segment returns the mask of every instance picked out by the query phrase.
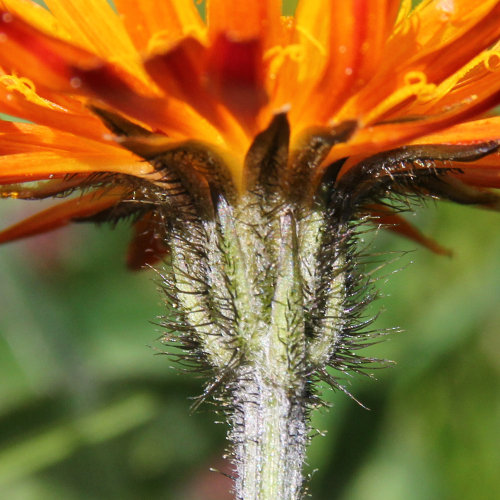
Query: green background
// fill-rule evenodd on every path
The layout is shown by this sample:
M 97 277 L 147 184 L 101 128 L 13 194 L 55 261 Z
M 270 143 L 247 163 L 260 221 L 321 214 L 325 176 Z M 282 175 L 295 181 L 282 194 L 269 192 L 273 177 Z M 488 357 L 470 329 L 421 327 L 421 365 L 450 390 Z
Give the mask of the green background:
M 154 325 L 163 308 L 153 272 L 128 273 L 124 266 L 125 250 L 130 231 L 126 224 L 114 230 L 81 225 L 0 248 L 0 497 L 12 500 L 107 499 L 225 500 L 230 483 L 223 475 L 208 471 L 211 466 L 230 472 L 221 458 L 226 447 L 224 426 L 212 423 L 217 418 L 209 404 L 190 416 L 190 398 L 202 392 L 202 380 L 193 374 L 180 372 L 162 352 L 160 328 Z M 396 366 L 377 372 L 377 381 L 357 376 L 350 379 L 350 391 L 372 410 L 366 411 L 344 395 L 324 389 L 324 395 L 333 408 L 315 413 L 312 424 L 322 435 L 315 438 L 309 451 L 310 492 L 315 500 L 371 500 L 494 499 L 500 488 L 499 465 L 500 277 L 500 236 L 498 214 L 431 202 L 410 220 L 454 251 L 454 258 L 439 257 L 393 235 L 369 233 L 365 239 L 373 261 L 390 262 L 377 273 L 383 297 L 370 306 L 372 314 L 382 311 L 376 325 L 380 328 L 402 327 L 406 333 L 391 335 L 385 342 L 365 352 L 397 361 Z M 0 205 L 1 227 L 40 209 L 40 204 L 7 200 Z

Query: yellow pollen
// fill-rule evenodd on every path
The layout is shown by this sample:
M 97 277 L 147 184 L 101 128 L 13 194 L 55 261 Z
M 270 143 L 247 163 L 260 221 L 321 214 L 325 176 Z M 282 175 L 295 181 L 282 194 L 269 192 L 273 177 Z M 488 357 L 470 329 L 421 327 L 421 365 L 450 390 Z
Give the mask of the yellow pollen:
M 424 72 L 416 71 L 411 71 L 406 74 L 404 78 L 404 86 L 398 89 L 394 92 L 371 111 L 363 120 L 365 125 L 374 122 L 395 107 L 412 97 L 416 97 L 420 100 L 425 101 L 435 99 L 437 86 L 431 83 L 427 83 L 427 78 Z
M 151 37 L 148 42 L 147 49 L 147 53 L 150 54 L 164 50 L 168 47 L 169 38 L 172 36 L 166 30 L 162 30 L 154 33 Z
M 436 89 L 436 97 L 443 97 L 454 91 L 466 87 L 484 76 L 484 72 L 498 72 L 500 69 L 500 44 L 496 44 L 491 50 L 481 53 L 457 72 L 442 82 Z M 479 70 L 479 72 L 475 71 L 472 73 L 473 70 Z
M 411 86 L 412 85 L 419 85 L 424 84 L 427 82 L 427 78 L 425 74 L 423 72 L 417 71 L 411 71 L 407 73 L 406 73 L 404 77 L 404 81 L 405 85 Z
M 271 79 L 275 79 L 279 71 L 286 60 L 288 58 L 293 61 L 299 63 L 304 60 L 305 54 L 304 48 L 298 44 L 292 44 L 285 47 L 281 46 L 275 46 L 267 50 L 264 54 L 263 59 L 265 62 L 269 61 L 269 74 Z
M 16 91 L 20 93 L 30 102 L 49 108 L 57 108 L 62 109 L 61 107 L 43 98 L 37 94 L 35 84 L 29 79 L 25 77 L 19 77 L 14 74 L 10 75 L 0 75 L 0 83 L 4 85 L 7 91 Z
M 154 33 L 148 41 L 147 49 L 147 53 L 151 55 L 167 51 L 172 45 L 173 40 L 171 31 L 166 30 L 162 30 Z M 205 39 L 205 34 L 199 27 L 194 24 L 186 25 L 182 28 L 184 38 L 185 37 L 192 37 L 203 43 Z
M 493 52 L 489 54 L 488 55 L 484 61 L 484 65 L 485 67 L 488 71 L 493 72 L 497 71 L 500 67 L 500 52 Z
M 315 37 L 307 30 L 298 24 L 296 27 L 296 31 L 300 33 L 317 48 L 321 55 L 325 57 L 327 56 L 327 51 L 325 46 Z

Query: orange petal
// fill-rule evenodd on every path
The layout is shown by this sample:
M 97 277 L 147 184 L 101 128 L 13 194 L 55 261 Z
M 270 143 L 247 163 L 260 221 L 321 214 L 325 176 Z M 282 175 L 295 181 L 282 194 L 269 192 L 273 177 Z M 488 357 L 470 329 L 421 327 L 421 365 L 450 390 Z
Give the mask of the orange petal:
M 222 34 L 233 40 L 260 39 L 265 47 L 274 41 L 276 33 L 280 29 L 281 5 L 281 0 L 261 0 L 257 1 L 239 0 L 233 0 L 229 2 L 226 0 L 208 0 L 206 8 L 209 34 L 212 39 L 216 39 Z
M 333 115 L 336 110 L 341 107 L 345 100 L 368 81 L 380 64 L 386 43 L 395 22 L 400 1 L 390 0 L 331 0 L 333 11 L 328 42 L 330 62 L 315 91 L 325 96 L 314 109 L 306 104 L 308 112 L 317 115 L 317 119 L 326 120 Z
M 93 67 L 100 62 L 94 55 L 60 40 L 46 35 L 17 18 L 10 13 L 0 12 L 0 42 L 2 49 L 0 53 L 0 66 L 9 71 L 13 71 L 28 77 L 34 81 L 52 89 L 63 90 L 72 90 L 71 82 L 74 75 L 71 67 Z
M 128 161 L 123 157 L 111 157 L 92 155 L 80 155 L 70 156 L 53 152 L 42 152 L 23 153 L 0 156 L 0 184 L 7 184 L 60 177 L 70 174 L 83 174 L 99 172 L 109 172 L 122 173 L 142 177 L 147 177 L 155 172 L 149 163 L 136 161 L 132 159 Z
M 481 51 L 487 48 L 499 38 L 500 34 L 500 2 L 494 2 L 495 4 L 492 9 L 488 9 L 480 19 L 464 33 L 460 36 L 452 40 L 438 51 L 432 50 L 429 54 L 417 59 L 414 64 L 422 68 L 427 77 L 428 81 L 435 82 L 439 82 L 462 67 Z M 439 64 L 436 64 L 436 57 L 439 57 Z
M 77 77 L 83 92 L 102 102 L 120 112 L 151 127 L 162 131 L 175 138 L 182 138 L 186 137 L 202 139 L 216 143 L 222 140 L 217 130 L 185 103 L 172 98 L 162 97 L 155 97 L 142 95 L 132 87 L 123 74 L 114 67 L 109 65 L 104 65 L 90 70 L 81 70 L 75 69 L 73 74 Z
M 5 10 L 24 20 L 30 25 L 43 32 L 62 39 L 69 40 L 71 36 L 60 24 L 51 12 L 45 8 L 31 0 L 0 0 L 0 10 Z
M 135 223 L 134 228 L 134 236 L 128 247 L 127 260 L 127 266 L 133 270 L 139 270 L 158 263 L 167 252 L 168 254 L 168 249 L 164 244 L 158 232 L 157 225 L 161 223 L 152 213 L 148 213 Z
M 500 14 L 500 2 L 491 0 L 476 3 L 474 7 L 466 0 L 451 1 L 432 1 L 422 2 L 407 19 L 400 20 L 393 37 L 389 40 L 378 72 L 341 111 L 338 120 L 348 119 L 354 116 L 361 118 L 370 115 L 370 123 L 377 119 L 391 107 L 396 107 L 406 100 L 420 96 L 427 102 L 433 99 L 437 100 L 447 92 L 436 92 L 435 84 L 439 84 L 459 70 L 467 63 L 497 40 L 500 33 L 500 25 L 498 21 Z M 474 101 L 474 91 L 468 95 L 469 101 Z M 373 113 L 383 103 L 382 113 Z
M 498 4 L 498 0 L 484 0 L 480 2 L 471 3 L 470 0 L 453 0 L 453 2 L 430 0 L 419 3 L 412 11 L 408 13 L 408 19 L 413 25 L 413 34 L 419 46 L 432 48 L 447 44 L 460 37 L 478 22 L 482 19 Z
M 28 123 L 14 122 L 10 127 L 0 127 L 0 154 L 26 153 L 40 151 L 52 151 L 62 154 L 63 152 L 101 156 L 112 158 L 122 158 L 128 161 L 133 160 L 135 157 L 115 143 L 109 133 L 99 141 L 52 129 L 48 127 Z
M 262 65 L 262 49 L 261 42 L 257 39 L 249 39 L 241 41 L 232 40 L 225 34 L 220 34 L 211 48 L 208 65 L 209 88 L 218 99 L 253 133 L 256 125 L 255 120 L 260 108 L 268 101 L 264 85 L 264 75 Z
M 8 13 L 0 18 L 0 40 L 4 34 L 3 49 L 0 53 L 0 66 L 13 70 L 50 89 L 81 95 L 100 101 L 133 118 L 175 137 L 190 137 L 223 144 L 223 140 L 217 130 L 184 103 L 164 97 L 157 97 L 151 88 L 130 74 L 111 64 L 107 64 L 86 52 L 40 33 Z
M 455 168 L 462 173 L 455 174 L 455 177 L 467 184 L 478 187 L 500 189 L 500 151 L 484 157 L 478 160 L 468 163 L 450 162 L 448 166 L 450 168 Z
M 390 231 L 405 237 L 420 244 L 437 254 L 451 256 L 452 252 L 448 249 L 444 248 L 432 239 L 426 236 L 402 217 L 385 206 L 377 204 L 374 204 L 367 207 L 367 213 L 371 215 L 374 219 L 372 222 L 377 224 Z
M 474 205 L 495 210 L 500 210 L 500 197 L 491 190 L 479 189 L 466 183 L 462 177 L 456 176 L 449 176 L 436 180 L 429 179 L 428 183 L 425 188 L 430 194 L 446 200 L 465 205 Z
M 397 110 L 397 115 L 417 116 L 438 114 L 444 110 L 456 107 L 460 103 L 465 103 L 491 94 L 498 86 L 500 66 L 500 42 L 497 42 L 493 47 L 481 53 L 442 82 L 433 89 L 429 88 L 429 93 L 427 97 L 425 95 L 410 102 L 401 110 Z M 395 117 L 390 114 L 382 119 L 390 119 Z
M 318 172 L 318 176 L 330 164 L 340 159 L 355 155 L 371 155 L 381 151 L 392 149 L 412 141 L 422 143 L 422 138 L 429 135 L 438 130 L 443 130 L 468 119 L 477 116 L 493 107 L 500 102 L 500 81 L 497 90 L 491 95 L 483 99 L 479 99 L 472 104 L 459 109 L 452 109 L 445 113 L 412 121 L 404 121 L 363 128 L 356 133 L 349 142 L 334 146 Z M 341 175 L 346 171 L 342 168 Z
M 81 109 L 80 113 L 75 113 L 47 101 L 38 96 L 31 90 L 27 88 L 26 90 L 10 86 L 9 83 L 10 76 L 3 79 L 0 75 L 0 112 L 39 124 L 49 126 L 56 129 L 95 139 L 102 139 L 103 135 L 109 132 L 97 118 L 80 105 Z M 30 95 L 31 91 L 36 97 L 36 99 Z
M 205 70 L 207 63 L 207 50 L 199 41 L 193 38 L 184 38 L 165 52 L 157 54 L 144 62 L 146 70 L 155 83 L 168 95 L 186 103 L 221 132 L 232 147 L 243 149 L 248 143 L 248 139 L 238 123 L 216 100 L 213 95 L 207 91 Z
M 462 123 L 456 125 L 441 131 L 423 136 L 411 143 L 413 144 L 467 144 L 484 143 L 490 141 L 500 141 L 500 116 Z
M 39 31 L 9 13 L 0 13 L 0 41 L 3 49 L 0 53 L 0 66 L 9 71 L 30 78 L 35 84 L 40 85 L 52 90 L 85 95 L 85 90 L 79 75 L 104 68 L 118 79 L 135 91 L 152 94 L 153 90 L 142 80 L 145 76 L 143 69 L 137 72 L 128 72 L 116 64 L 108 63 L 103 59 L 89 52 Z
M 32 200 L 37 199 L 42 199 L 55 196 L 73 189 L 80 187 L 86 183 L 86 181 L 90 181 L 92 177 L 85 175 L 78 175 L 74 174 L 68 179 L 64 178 L 60 178 L 44 182 L 40 182 L 33 186 L 32 183 L 28 184 L 14 184 L 10 183 L 5 186 L 0 186 L 0 198 L 28 199 Z
M 109 208 L 119 202 L 124 193 L 119 189 L 110 190 L 100 189 L 86 195 L 60 203 L 28 218 L 0 232 L 0 243 L 9 242 L 36 235 L 62 227 L 77 219 L 89 217 Z
M 0 120 L 0 133 L 13 133 L 18 132 L 19 129 L 17 127 L 15 122 L 10 121 Z
M 148 73 L 164 92 L 168 95 L 189 103 L 195 109 L 213 122 L 219 122 L 218 113 L 212 97 L 206 91 L 204 87 L 204 69 L 206 64 L 207 52 L 204 46 L 194 38 L 186 38 L 181 40 L 164 53 L 156 55 L 145 61 L 145 67 Z
M 498 166 L 489 168 L 485 167 L 474 167 L 474 165 L 467 165 L 468 168 L 464 169 L 463 165 L 451 164 L 452 167 L 461 168 L 464 172 L 459 174 L 454 174 L 456 178 L 469 185 L 478 187 L 487 188 L 500 189 L 500 158 L 498 158 Z
M 139 56 L 120 18 L 106 0 L 46 0 L 45 2 L 61 27 L 67 32 L 71 34 L 71 42 L 97 55 L 107 61 L 113 61 L 132 73 L 141 73 Z
M 205 26 L 192 0 L 115 0 L 115 4 L 122 17 L 127 30 L 139 50 L 145 52 L 155 51 L 158 45 L 162 48 L 175 42 L 179 39 L 189 35 L 194 35 L 198 38 L 203 38 Z
M 275 47 L 267 51 L 265 56 L 269 63 L 268 73 L 273 90 L 273 108 L 278 109 L 293 103 L 290 118 L 292 124 L 310 100 L 310 94 L 317 82 L 322 76 L 329 62 L 329 38 L 334 15 L 333 3 L 329 0 L 318 0 L 314 2 L 308 2 L 303 0 L 298 3 L 295 16 L 288 21 L 283 34 L 281 42 Z M 310 123 L 301 123 L 306 128 Z

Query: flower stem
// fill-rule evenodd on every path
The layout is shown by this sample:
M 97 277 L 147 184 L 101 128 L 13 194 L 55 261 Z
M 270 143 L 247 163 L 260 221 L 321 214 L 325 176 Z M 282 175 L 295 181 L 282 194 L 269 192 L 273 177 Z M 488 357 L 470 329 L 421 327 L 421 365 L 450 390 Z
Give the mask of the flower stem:
M 236 466 L 235 492 L 237 500 L 298 500 L 301 496 L 303 481 L 302 469 L 307 441 L 307 430 L 306 413 L 303 402 L 305 398 L 305 383 L 301 388 L 301 394 L 291 394 L 286 387 L 277 387 L 270 384 L 265 373 L 259 373 L 253 368 L 245 367 L 235 383 L 234 396 L 235 409 L 233 415 L 231 439 L 234 444 L 234 451 Z
M 222 198 L 218 200 L 216 216 L 207 220 L 188 219 L 171 231 L 171 267 L 164 286 L 172 306 L 170 330 L 198 360 L 204 362 L 214 373 L 214 379 L 207 387 L 205 397 L 217 389 L 230 423 L 229 437 L 235 470 L 235 495 L 238 500 L 300 500 L 304 487 L 303 468 L 309 432 L 308 415 L 315 402 L 311 389 L 311 381 L 322 376 L 342 344 L 341 336 L 345 321 L 343 314 L 346 303 L 346 232 L 340 229 L 331 213 L 321 207 L 298 206 L 285 200 L 256 193 L 248 193 L 233 204 Z

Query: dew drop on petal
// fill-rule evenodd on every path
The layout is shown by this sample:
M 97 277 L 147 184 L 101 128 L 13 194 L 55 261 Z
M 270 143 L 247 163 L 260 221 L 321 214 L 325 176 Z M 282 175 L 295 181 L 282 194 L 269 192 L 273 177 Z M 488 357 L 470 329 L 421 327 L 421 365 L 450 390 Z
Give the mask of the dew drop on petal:
M 77 77 L 74 77 L 70 79 L 70 84 L 73 88 L 77 89 L 81 87 L 82 83 L 81 79 Z
M 454 0 L 441 0 L 436 4 L 435 8 L 438 10 L 441 10 L 442 12 L 447 14 L 451 14 L 455 13 L 455 9 Z
M 7 12 L 6 12 L 2 14 L 2 21 L 6 23 L 9 23 L 13 21 L 13 17 L 11 13 Z

